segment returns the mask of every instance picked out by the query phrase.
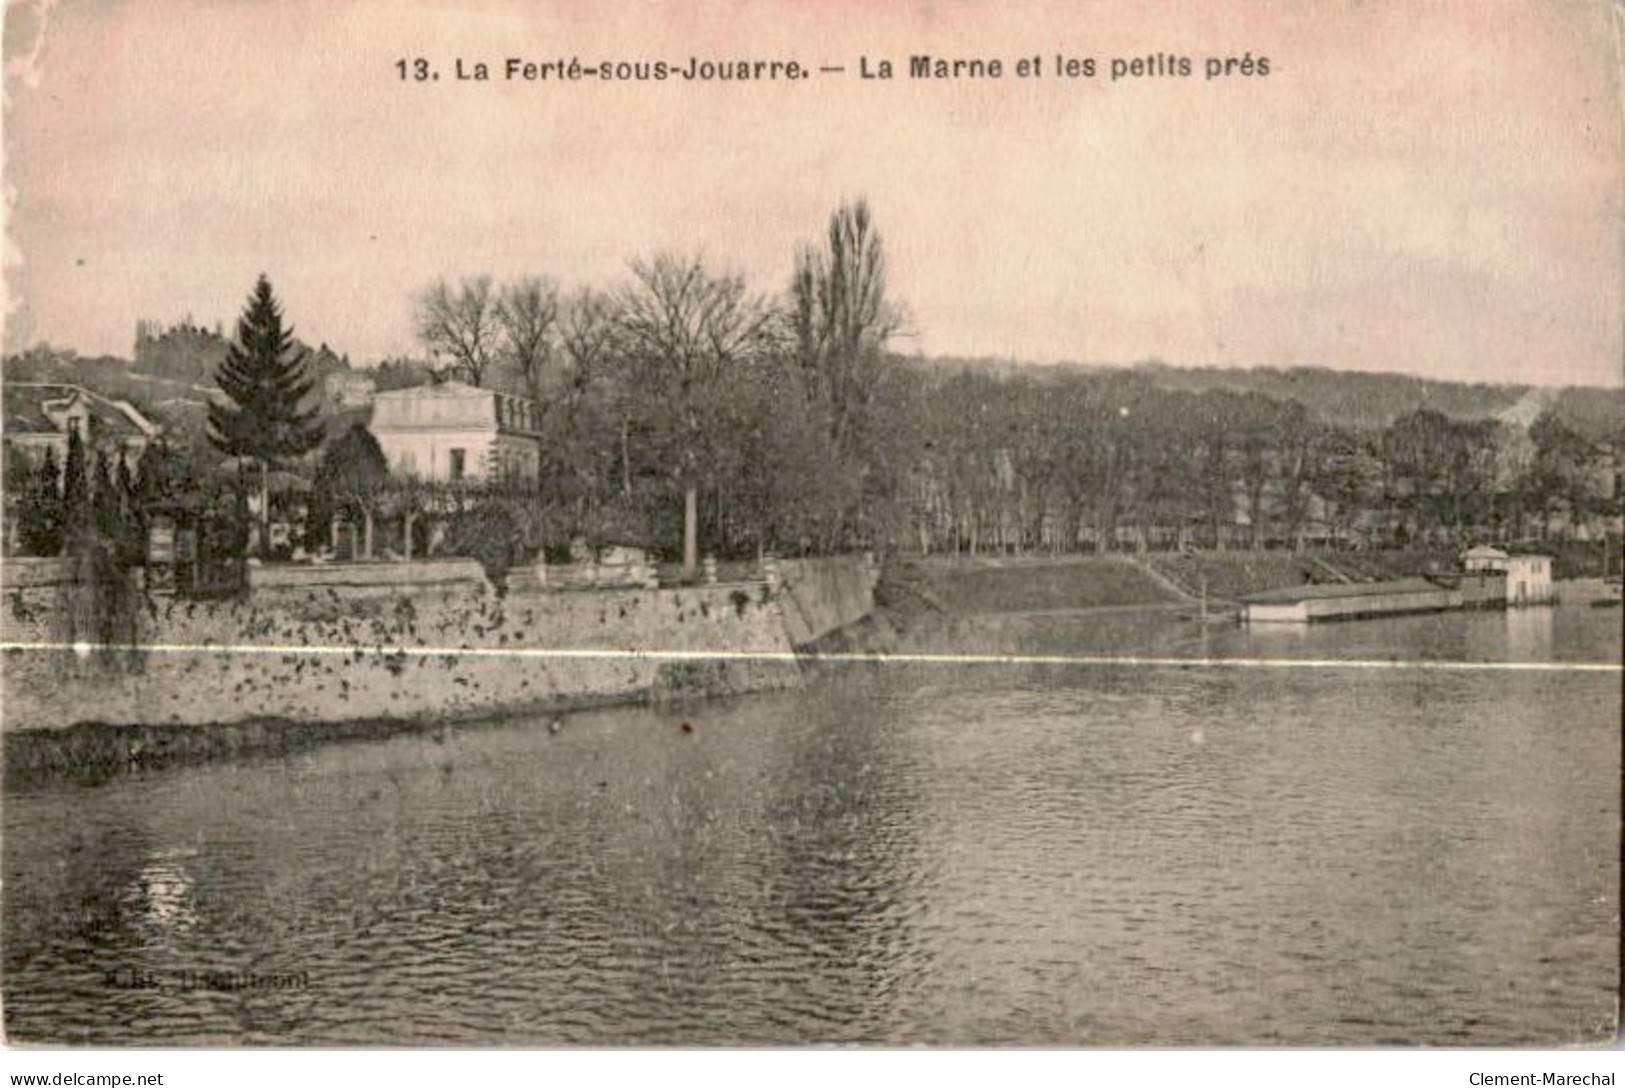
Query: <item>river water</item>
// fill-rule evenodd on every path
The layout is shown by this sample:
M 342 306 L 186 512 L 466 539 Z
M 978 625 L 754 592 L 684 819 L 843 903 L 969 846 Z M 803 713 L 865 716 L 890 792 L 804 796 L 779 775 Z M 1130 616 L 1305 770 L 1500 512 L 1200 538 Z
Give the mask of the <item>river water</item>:
M 4 810 L 4 1022 L 11 1039 L 106 1043 L 799 1044 L 1558 1044 L 1596 1040 L 1612 1031 L 1618 974 L 1621 642 L 1617 610 L 1566 608 L 1405 618 L 1292 630 L 1204 629 L 1168 616 L 1112 633 L 1111 644 L 1153 656 L 1204 655 L 1229 664 L 829 664 L 807 690 L 670 709 L 620 709 L 571 716 L 557 735 L 535 720 L 123 777 L 94 787 L 55 782 L 8 793 Z M 979 633 L 1007 649 L 1053 655 L 1100 642 L 1101 616 L 1007 617 Z M 1606 662 L 1612 670 L 1389 668 L 1335 662 Z

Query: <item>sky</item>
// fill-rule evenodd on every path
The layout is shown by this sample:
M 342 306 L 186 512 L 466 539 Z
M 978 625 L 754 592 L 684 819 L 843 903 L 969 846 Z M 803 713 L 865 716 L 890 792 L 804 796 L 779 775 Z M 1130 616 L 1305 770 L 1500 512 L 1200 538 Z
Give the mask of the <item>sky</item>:
M 44 340 L 88 354 L 129 354 L 138 319 L 232 323 L 258 273 L 268 273 L 300 335 L 366 360 L 413 351 L 412 294 L 436 277 L 547 275 L 567 286 L 618 283 L 630 259 L 660 250 L 696 252 L 768 293 L 784 289 L 797 245 L 817 240 L 829 212 L 844 199 L 867 198 L 887 247 L 892 292 L 911 313 L 904 351 L 1121 364 L 1149 358 L 1190 365 L 1311 365 L 1480 381 L 1624 385 L 1620 32 L 1605 0 L 1175 4 L 904 2 L 878 12 L 859 0 L 492 4 L 205 0 L 17 0 L 5 16 L 6 347 Z M 778 59 L 847 69 L 801 80 L 753 83 L 503 81 L 505 58 L 570 60 Z M 930 81 L 906 78 L 908 56 L 1001 58 L 1001 79 Z M 1110 78 L 1112 57 L 1189 57 L 1192 75 Z M 1268 57 L 1269 74 L 1205 79 L 1208 57 Z M 394 62 L 423 56 L 441 79 L 403 82 Z M 1094 78 L 1058 77 L 1055 55 L 1096 60 Z M 862 80 L 859 59 L 892 61 L 899 79 Z M 490 66 L 490 83 L 455 79 L 457 59 Z M 1019 78 L 1014 61 L 1037 55 L 1042 74 Z

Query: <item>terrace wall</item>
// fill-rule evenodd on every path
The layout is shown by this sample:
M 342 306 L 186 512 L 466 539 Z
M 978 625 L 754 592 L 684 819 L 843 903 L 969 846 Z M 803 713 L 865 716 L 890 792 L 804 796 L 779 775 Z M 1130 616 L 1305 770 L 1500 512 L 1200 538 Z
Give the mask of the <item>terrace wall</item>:
M 0 669 L 5 731 L 54 730 L 80 723 L 207 725 L 269 719 L 318 724 L 377 718 L 441 721 L 591 703 L 764 690 L 802 682 L 792 649 L 868 611 L 870 577 L 859 559 L 800 563 L 778 593 L 763 582 L 666 589 L 536 590 L 497 595 L 472 568 L 445 563 L 259 568 L 244 599 L 209 602 L 147 598 L 130 647 L 90 647 L 70 627 L 76 590 L 47 565 L 7 566 L 0 574 L 0 629 L 6 645 Z M 737 656 L 740 651 L 784 656 L 766 660 Z

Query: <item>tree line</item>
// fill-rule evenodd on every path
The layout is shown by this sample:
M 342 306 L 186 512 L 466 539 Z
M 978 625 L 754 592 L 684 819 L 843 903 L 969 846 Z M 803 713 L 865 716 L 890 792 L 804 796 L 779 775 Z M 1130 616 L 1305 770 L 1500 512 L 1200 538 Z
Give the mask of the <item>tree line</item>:
M 784 291 L 754 294 L 738 276 L 716 271 L 702 258 L 663 254 L 632 262 L 624 283 L 567 291 L 543 276 L 498 283 L 484 276 L 428 286 L 416 299 L 417 329 L 435 375 L 525 391 L 543 408 L 542 478 L 537 493 L 555 535 L 632 538 L 691 561 L 696 548 L 724 556 L 898 547 L 928 551 L 1001 551 L 1434 543 L 1519 538 L 1618 513 L 1616 494 L 1598 483 L 1598 448 L 1548 412 L 1530 430 L 1418 408 L 1375 430 L 1315 418 L 1302 404 L 1261 394 L 1167 389 L 1146 374 L 1119 372 L 1003 377 L 917 365 L 892 350 L 908 319 L 889 293 L 884 246 L 865 203 L 837 208 L 821 242 L 796 252 Z
M 328 435 L 312 403 L 307 360 L 264 277 L 254 286 L 215 378 L 223 395 L 209 410 L 208 441 L 240 467 L 236 477 L 187 473 L 181 451 L 157 446 L 140 466 L 67 467 L 64 486 L 45 487 L 64 471 L 51 461 L 24 482 L 7 469 L 7 494 L 24 495 L 23 546 L 36 554 L 57 554 L 70 540 L 75 517 L 142 526 L 160 509 L 201 511 L 215 553 L 247 546 L 247 493 L 258 494 L 262 548 L 272 503 L 270 478 L 285 468 L 308 478 L 306 546 L 322 547 L 335 516 L 362 526 L 359 554 L 372 555 L 378 525 L 393 553 L 476 552 L 494 568 L 542 551 L 562 558 L 572 540 L 643 545 L 692 569 L 698 555 L 816 554 L 861 549 L 964 553 L 1431 543 L 1524 538 L 1619 514 L 1617 491 L 1600 485 L 1598 447 L 1549 412 L 1527 429 L 1419 408 L 1374 429 L 1318 418 L 1298 402 L 1258 393 L 1170 388 L 1145 372 L 1113 371 L 1001 376 L 910 361 L 895 350 L 908 313 L 890 294 L 885 248 L 865 202 L 837 207 L 819 240 L 793 253 L 782 290 L 765 294 L 701 256 L 661 253 L 632 261 L 620 283 L 566 288 L 544 276 L 433 282 L 415 297 L 416 330 L 427 358 L 392 361 L 376 373 L 381 387 L 453 378 L 531 396 L 539 407 L 541 478 L 440 486 L 394 477 L 364 425 Z
M 1315 418 L 1301 404 L 1252 393 L 1171 391 L 1136 373 L 1000 379 L 970 372 L 947 376 L 915 373 L 913 505 L 902 514 L 913 546 L 924 551 L 1139 550 L 1160 548 L 1375 547 L 1443 545 L 1544 536 L 1619 513 L 1617 494 L 1599 468 L 1602 451 L 1548 412 L 1527 431 L 1493 420 L 1458 420 L 1429 409 L 1412 410 L 1380 429 L 1358 429 Z
M 534 398 L 541 410 L 542 468 L 537 492 L 553 539 L 577 535 L 600 541 L 641 542 L 682 557 L 691 571 L 700 548 L 725 556 L 767 551 L 830 551 L 875 538 L 880 514 L 901 499 L 906 457 L 887 430 L 902 407 L 903 375 L 887 347 L 904 326 L 903 311 L 888 298 L 886 254 L 866 203 L 858 201 L 835 210 L 821 244 L 804 246 L 795 256 L 788 289 L 777 297 L 751 290 L 740 275 L 715 268 L 703 257 L 663 253 L 632 261 L 622 284 L 566 290 L 543 276 L 499 284 L 484 276 L 431 284 L 416 299 L 417 331 L 437 380 L 454 375 L 475 384 L 516 386 Z

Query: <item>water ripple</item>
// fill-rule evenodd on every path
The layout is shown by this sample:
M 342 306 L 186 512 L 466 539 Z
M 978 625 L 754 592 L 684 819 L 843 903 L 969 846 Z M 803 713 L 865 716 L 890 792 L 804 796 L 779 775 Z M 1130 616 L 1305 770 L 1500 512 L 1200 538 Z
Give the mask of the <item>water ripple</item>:
M 414 737 L 9 795 L 4 812 L 4 1026 L 13 1039 L 89 1043 L 791 1044 L 821 1042 L 984 1044 L 1556 1044 L 1611 1031 L 1617 965 L 1620 736 L 1617 679 L 1604 675 L 1019 667 L 1006 672 L 919 666 L 842 673 L 807 691 L 716 704 L 676 712 L 622 710 L 575 716 L 560 737 L 525 721 L 454 733 L 441 744 Z M 1321 656 L 1415 643 L 1431 652 L 1495 657 L 1512 638 L 1488 616 L 1458 626 L 1396 621 L 1314 633 L 1288 651 Z M 1573 660 L 1597 651 L 1572 645 L 1582 619 L 1560 614 L 1543 633 L 1519 615 L 1516 642 Z M 1065 649 L 1068 623 L 1052 616 L 1021 635 L 1024 650 Z M 1214 652 L 1254 653 L 1241 632 Z M 211 971 L 237 988 L 195 984 Z

